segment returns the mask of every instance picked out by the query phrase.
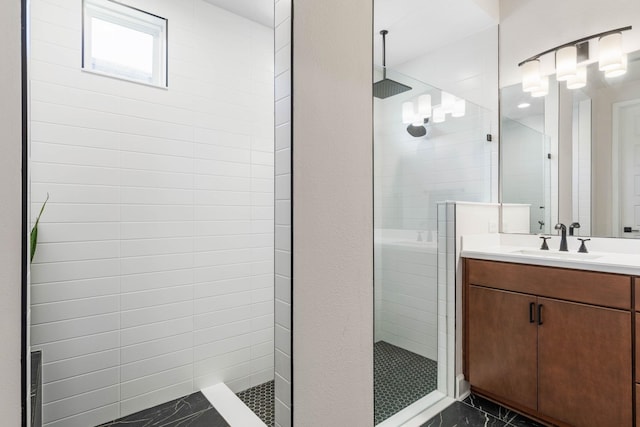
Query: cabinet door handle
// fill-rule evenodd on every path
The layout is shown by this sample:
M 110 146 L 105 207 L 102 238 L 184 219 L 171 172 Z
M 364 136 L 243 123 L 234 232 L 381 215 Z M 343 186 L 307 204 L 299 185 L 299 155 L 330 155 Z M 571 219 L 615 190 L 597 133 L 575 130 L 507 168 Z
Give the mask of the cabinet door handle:
M 538 306 L 538 325 L 543 325 L 542 316 L 542 310 L 543 306 L 544 305 L 540 304 Z
M 532 301 L 529 305 L 529 307 L 530 323 L 535 323 L 535 303 L 533 302 Z

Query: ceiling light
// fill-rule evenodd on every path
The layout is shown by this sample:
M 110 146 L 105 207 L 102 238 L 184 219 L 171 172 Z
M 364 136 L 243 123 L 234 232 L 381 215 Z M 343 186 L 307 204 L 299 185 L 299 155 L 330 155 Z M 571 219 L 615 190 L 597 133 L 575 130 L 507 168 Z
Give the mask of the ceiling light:
M 517 108 L 522 109 L 530 107 L 531 104 L 527 102 L 522 102 L 517 105 Z

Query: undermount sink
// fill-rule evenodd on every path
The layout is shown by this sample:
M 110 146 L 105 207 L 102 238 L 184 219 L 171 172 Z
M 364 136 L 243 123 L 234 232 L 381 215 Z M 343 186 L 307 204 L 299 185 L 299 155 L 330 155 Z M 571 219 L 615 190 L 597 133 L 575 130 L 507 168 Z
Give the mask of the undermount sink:
M 534 256 L 549 258 L 561 259 L 574 260 L 590 260 L 597 259 L 601 257 L 601 255 L 591 254 L 587 253 L 569 252 L 562 252 L 550 250 L 543 250 L 524 249 L 520 250 L 514 251 L 512 253 L 521 255 Z

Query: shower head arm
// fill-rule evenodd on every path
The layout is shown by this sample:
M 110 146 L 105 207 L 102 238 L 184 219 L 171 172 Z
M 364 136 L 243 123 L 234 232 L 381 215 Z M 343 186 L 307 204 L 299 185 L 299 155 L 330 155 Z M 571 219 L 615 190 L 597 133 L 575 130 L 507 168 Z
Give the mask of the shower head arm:
M 382 57 L 383 75 L 383 79 L 386 79 L 386 34 L 388 34 L 388 30 L 381 30 L 380 33 L 382 36 Z

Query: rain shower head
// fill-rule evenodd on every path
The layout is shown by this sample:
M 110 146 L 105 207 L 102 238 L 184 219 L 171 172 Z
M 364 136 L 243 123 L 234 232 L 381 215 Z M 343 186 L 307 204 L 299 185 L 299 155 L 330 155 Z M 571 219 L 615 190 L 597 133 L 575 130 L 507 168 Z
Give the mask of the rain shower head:
M 386 55 L 385 46 L 387 30 L 379 31 L 382 36 L 383 70 L 383 79 L 373 84 L 373 95 L 378 98 L 382 99 L 399 94 L 412 89 L 411 87 L 390 79 L 386 78 Z

